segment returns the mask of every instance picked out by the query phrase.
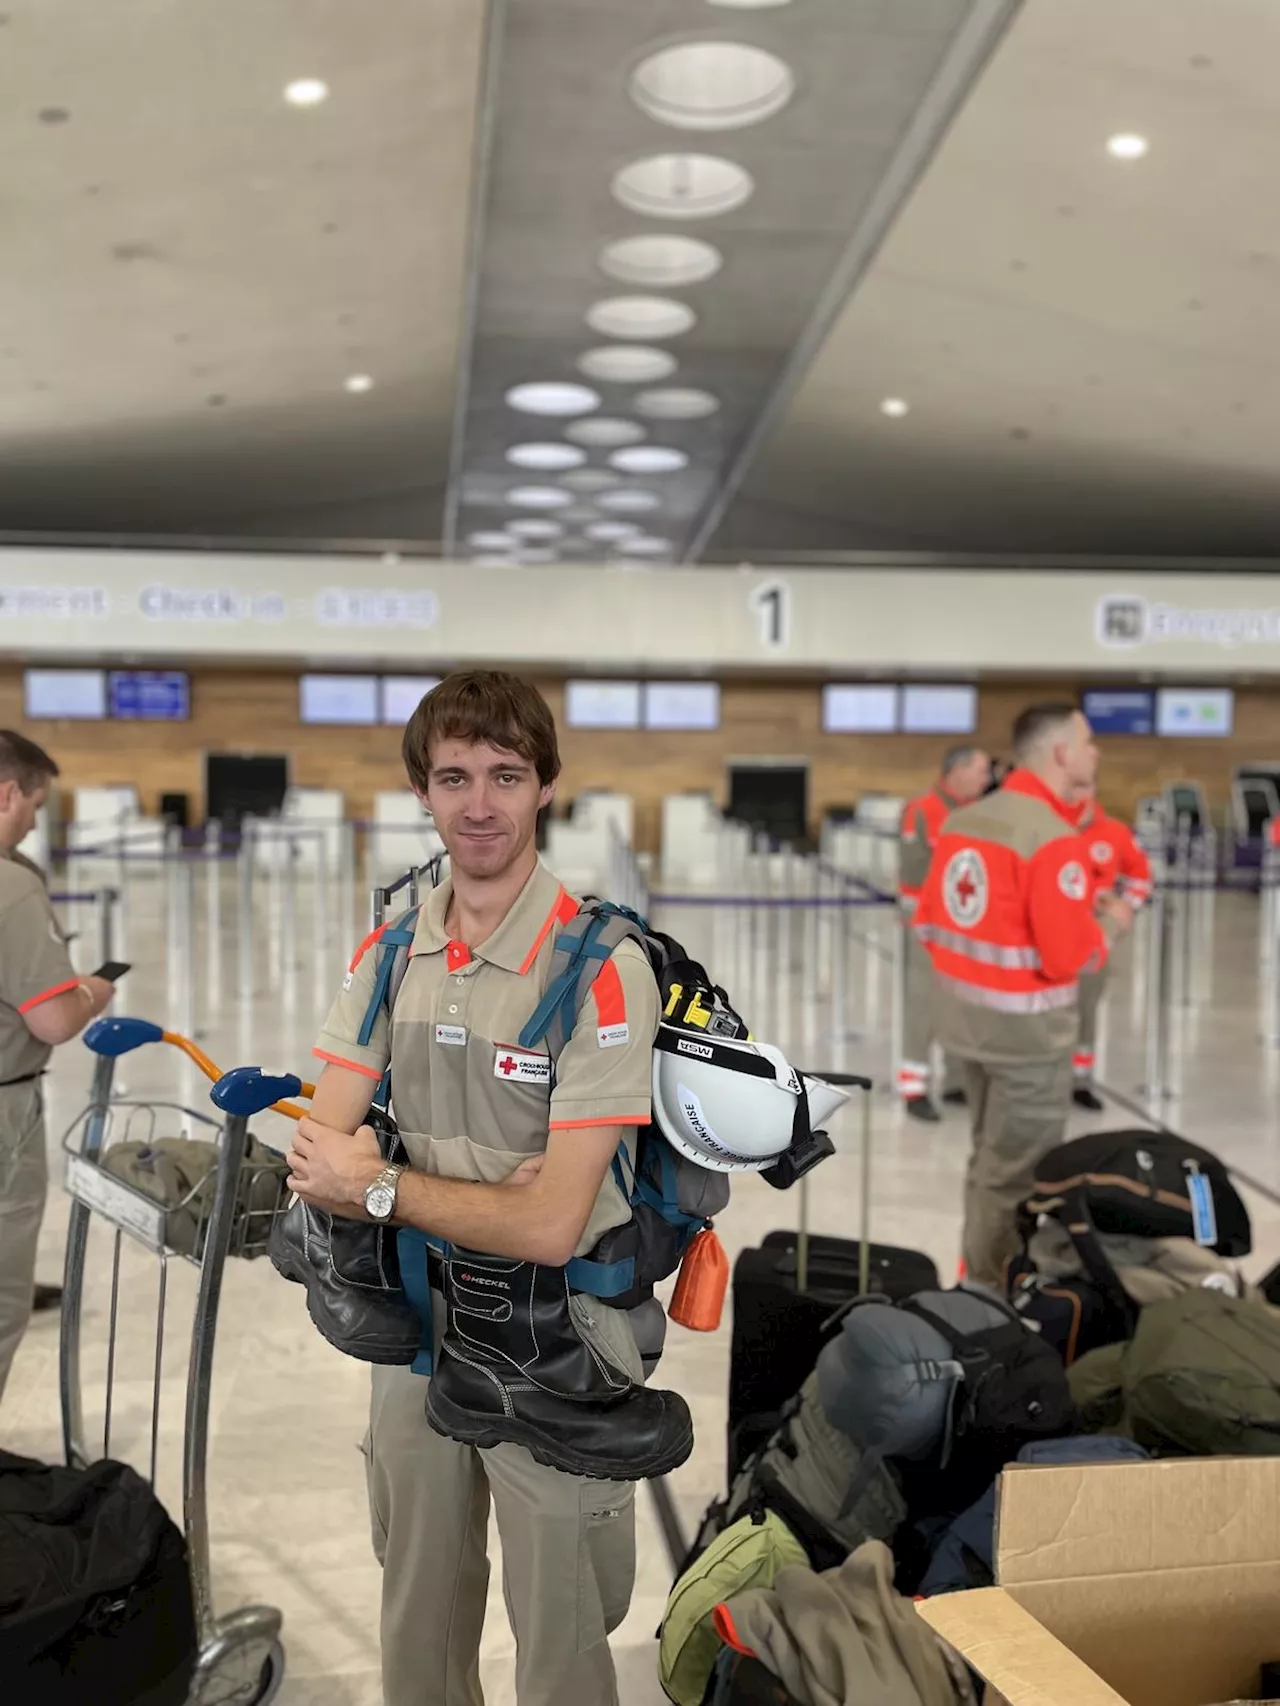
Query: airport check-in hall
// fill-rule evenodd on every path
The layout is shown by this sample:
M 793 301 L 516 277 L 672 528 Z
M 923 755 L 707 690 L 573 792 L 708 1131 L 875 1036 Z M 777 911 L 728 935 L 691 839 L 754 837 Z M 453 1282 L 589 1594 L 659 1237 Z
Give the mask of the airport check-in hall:
M 1280 425 L 1280 221 L 1274 198 L 1280 10 L 1253 0 L 391 0 L 376 7 L 11 0 L 0 19 L 0 1702 L 17 1706 L 1263 1706 L 1280 1697 L 1280 539 L 1273 462 Z

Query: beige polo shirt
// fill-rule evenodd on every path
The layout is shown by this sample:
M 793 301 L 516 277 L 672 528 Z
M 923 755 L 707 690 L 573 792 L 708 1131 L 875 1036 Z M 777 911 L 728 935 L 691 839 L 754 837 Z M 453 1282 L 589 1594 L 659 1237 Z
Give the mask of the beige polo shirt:
M 540 862 L 508 915 L 489 940 L 474 948 L 448 938 L 443 924 L 453 889 L 447 880 L 430 893 L 420 912 L 410 957 L 391 1023 L 381 1011 L 366 1046 L 357 1040 L 375 986 L 380 930 L 359 948 L 315 1048 L 318 1058 L 376 1078 L 391 1066 L 393 1110 L 411 1164 L 441 1177 L 501 1183 L 524 1158 L 544 1151 L 550 1131 L 616 1125 L 630 1165 L 635 1129 L 651 1118 L 651 1061 L 659 1014 L 657 985 L 643 952 L 632 942 L 623 942 L 600 970 L 554 1071 L 544 1043 L 536 1051 L 519 1048 L 518 1037 L 546 990 L 558 927 L 574 916 L 579 903 Z M 631 1213 L 610 1172 L 606 1178 L 576 1253 L 586 1254 L 606 1230 L 625 1223 Z
M 61 928 L 55 916 L 41 875 L 27 860 L 0 855 L 0 1083 L 43 1071 L 52 1049 L 35 1038 L 26 1026 L 24 1015 L 42 1003 L 75 987 L 77 979 Z

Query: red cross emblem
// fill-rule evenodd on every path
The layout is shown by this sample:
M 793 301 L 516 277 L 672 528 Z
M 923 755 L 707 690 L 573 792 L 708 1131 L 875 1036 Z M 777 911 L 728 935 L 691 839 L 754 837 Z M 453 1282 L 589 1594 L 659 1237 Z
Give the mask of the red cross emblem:
M 519 1069 L 519 1064 L 509 1053 L 498 1063 L 499 1069 L 504 1075 L 508 1077 Z
M 988 880 L 983 857 L 976 848 L 964 848 L 952 855 L 945 868 L 942 885 L 944 905 L 951 920 L 962 927 L 973 928 L 986 913 L 988 901 Z

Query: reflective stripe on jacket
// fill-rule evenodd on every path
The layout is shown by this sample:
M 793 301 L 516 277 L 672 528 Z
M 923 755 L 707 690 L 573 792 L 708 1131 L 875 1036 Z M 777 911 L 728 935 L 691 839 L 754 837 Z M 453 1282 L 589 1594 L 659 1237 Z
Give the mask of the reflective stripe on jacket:
M 1078 980 L 1082 971 L 1098 969 L 1105 961 L 1108 941 L 1092 910 L 1093 887 L 1087 849 L 1061 803 L 1033 774 L 1018 770 L 995 792 L 949 815 L 942 828 L 915 916 L 914 927 L 930 953 L 935 972 L 937 1037 L 948 1052 L 996 1064 L 1069 1053 L 1076 1041 Z

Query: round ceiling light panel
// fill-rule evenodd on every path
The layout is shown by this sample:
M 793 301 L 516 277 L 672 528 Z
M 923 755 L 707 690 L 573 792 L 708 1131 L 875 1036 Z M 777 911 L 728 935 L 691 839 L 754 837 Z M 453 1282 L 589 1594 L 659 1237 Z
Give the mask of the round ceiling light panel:
M 659 349 L 637 345 L 609 345 L 588 350 L 578 361 L 578 368 L 590 378 L 613 383 L 650 383 L 672 376 L 678 365 L 676 358 Z
M 544 486 L 531 485 L 508 488 L 505 501 L 513 507 L 550 510 L 565 507 L 573 502 L 573 494 L 557 486 Z
M 665 339 L 685 334 L 695 325 L 697 316 L 687 305 L 669 298 L 644 295 L 631 295 L 603 299 L 593 304 L 586 314 L 587 323 L 591 329 L 607 337 L 626 339 Z
M 621 472 L 640 474 L 669 473 L 676 472 L 688 466 L 689 458 L 685 452 L 674 448 L 650 445 L 640 445 L 615 451 L 609 458 L 610 464 Z
M 665 557 L 672 553 L 673 547 L 671 540 L 661 537 L 641 534 L 637 536 L 626 538 L 618 542 L 616 549 L 626 556 Z
M 519 538 L 510 531 L 486 530 L 474 532 L 469 535 L 468 542 L 474 549 L 487 552 L 502 551 L 516 546 Z
M 567 418 L 588 413 L 599 406 L 601 400 L 599 394 L 587 387 L 571 382 L 554 381 L 520 384 L 508 390 L 505 396 L 506 403 L 516 411 L 531 414 Z
M 695 153 L 668 153 L 641 158 L 621 168 L 612 179 L 611 191 L 615 199 L 632 211 L 654 218 L 697 219 L 723 215 L 743 205 L 754 191 L 754 181 L 748 171 L 735 162 L 718 156 Z
M 506 461 L 521 468 L 544 471 L 558 471 L 580 467 L 586 461 L 585 454 L 571 445 L 555 442 L 529 442 L 513 445 L 506 450 Z
M 640 62 L 629 79 L 630 98 L 651 119 L 677 128 L 708 132 L 738 129 L 764 122 L 787 106 L 795 90 L 795 76 L 784 60 L 762 48 L 731 40 L 682 42 L 656 51 Z
M 637 423 L 610 417 L 595 417 L 575 423 L 566 429 L 566 436 L 570 437 L 577 443 L 596 448 L 616 448 L 622 446 L 638 444 L 646 436 L 645 429 Z
M 723 265 L 723 256 L 714 246 L 700 239 L 673 233 L 656 233 L 619 239 L 605 246 L 598 258 L 600 269 L 609 276 L 629 284 L 658 289 L 669 289 L 703 282 L 714 276 Z
M 512 521 L 506 531 L 517 536 L 519 540 L 547 540 L 560 537 L 565 530 L 559 523 L 548 520 L 531 518 Z
M 603 521 L 590 526 L 585 529 L 586 536 L 591 540 L 610 542 L 621 540 L 640 533 L 639 524 L 613 521 Z
M 616 513 L 648 513 L 661 507 L 661 500 L 657 493 L 640 488 L 619 488 L 601 494 L 597 501 L 600 508 Z
M 577 493 L 593 493 L 610 488 L 617 483 L 613 475 L 602 469 L 592 468 L 583 468 L 566 474 L 561 483 Z
M 720 406 L 719 399 L 711 393 L 697 388 L 673 387 L 641 391 L 634 399 L 634 406 L 638 414 L 654 420 L 688 420 L 704 418 L 718 411 Z

